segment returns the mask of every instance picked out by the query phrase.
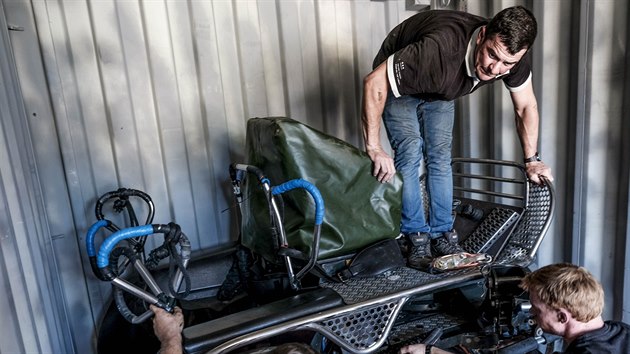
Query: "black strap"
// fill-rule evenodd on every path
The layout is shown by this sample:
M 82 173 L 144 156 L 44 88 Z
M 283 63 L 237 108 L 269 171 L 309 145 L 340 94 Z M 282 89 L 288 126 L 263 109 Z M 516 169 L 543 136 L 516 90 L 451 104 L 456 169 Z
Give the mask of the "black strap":
M 354 256 L 347 267 L 341 271 L 337 273 L 338 278 L 342 281 L 355 277 L 367 277 L 379 275 L 389 270 L 400 267 L 405 266 L 405 260 L 402 255 L 400 248 L 396 239 L 385 239 L 368 246 Z
M 183 294 L 179 295 L 177 289 L 174 289 L 173 281 L 169 281 L 169 289 L 174 297 L 178 299 L 182 299 L 187 297 L 191 289 L 191 280 L 188 272 L 183 263 L 182 257 L 177 251 L 176 246 L 180 239 L 181 235 L 181 229 L 179 225 L 171 222 L 169 225 L 170 231 L 165 237 L 164 244 L 168 247 L 170 255 L 169 268 L 169 280 L 175 279 L 174 278 L 177 267 L 181 270 L 185 284 L 185 289 Z
M 540 156 L 538 152 L 537 152 L 532 156 L 524 159 L 524 163 L 534 162 L 537 161 L 541 161 L 541 160 Z

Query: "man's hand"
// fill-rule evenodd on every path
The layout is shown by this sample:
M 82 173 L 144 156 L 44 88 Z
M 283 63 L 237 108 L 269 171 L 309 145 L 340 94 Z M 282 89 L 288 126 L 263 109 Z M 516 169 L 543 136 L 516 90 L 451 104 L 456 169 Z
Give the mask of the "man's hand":
M 373 163 L 373 176 L 376 177 L 379 182 L 384 183 L 388 182 L 392 179 L 396 172 L 396 171 L 392 157 L 379 147 L 375 149 L 368 149 L 367 153 Z
M 545 177 L 549 182 L 553 182 L 553 176 L 549 167 L 545 165 L 542 161 L 532 161 L 534 162 L 529 162 L 525 164 L 526 169 L 526 173 L 529 179 L 533 182 L 537 184 L 543 184 L 541 177 Z
M 425 344 L 412 344 L 414 345 L 409 345 L 404 347 L 400 349 L 399 354 L 425 354 L 426 346 Z M 431 354 L 452 354 L 451 352 L 440 349 L 436 347 L 432 347 L 431 350 Z
M 181 354 L 183 350 L 181 332 L 184 326 L 184 320 L 182 311 L 179 307 L 175 307 L 173 315 L 163 309 L 153 305 L 150 305 L 150 309 L 154 312 L 153 324 L 154 332 L 161 344 L 160 354 Z
M 414 345 L 409 345 L 404 347 L 400 349 L 399 354 L 425 354 L 425 344 L 412 344 Z

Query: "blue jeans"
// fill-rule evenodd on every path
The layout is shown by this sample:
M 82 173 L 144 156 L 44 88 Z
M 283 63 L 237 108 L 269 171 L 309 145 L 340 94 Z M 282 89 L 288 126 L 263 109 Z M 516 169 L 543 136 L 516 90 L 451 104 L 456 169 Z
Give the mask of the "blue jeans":
M 443 232 L 450 231 L 453 225 L 452 207 L 453 191 L 453 182 L 451 164 L 452 133 L 454 121 L 454 103 L 450 101 L 427 101 L 411 96 L 403 96 L 396 98 L 390 93 L 386 102 L 383 114 L 383 119 L 390 143 L 395 153 L 394 161 L 397 171 L 401 174 L 403 182 L 402 191 L 402 205 L 401 232 L 427 232 L 432 234 L 432 238 L 439 237 Z M 422 159 L 425 159 L 426 173 L 426 185 L 429 203 L 429 217 L 428 224 L 425 217 L 423 200 L 419 181 L 420 175 L 419 170 Z

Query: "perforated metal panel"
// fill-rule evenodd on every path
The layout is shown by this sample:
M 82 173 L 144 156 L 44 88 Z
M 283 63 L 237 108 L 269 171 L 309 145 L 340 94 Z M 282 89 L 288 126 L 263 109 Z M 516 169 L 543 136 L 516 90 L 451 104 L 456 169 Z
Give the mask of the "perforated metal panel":
M 380 353 L 388 353 L 392 352 L 391 345 L 395 345 L 403 343 L 410 344 L 417 342 L 419 338 L 424 338 L 433 330 L 438 328 L 444 331 L 448 331 L 451 328 L 462 325 L 466 322 L 462 319 L 445 313 L 438 313 L 436 314 L 427 316 L 419 319 L 395 326 L 392 330 L 388 339 L 390 346 L 378 351 Z
M 502 234 L 518 221 L 519 217 L 519 214 L 512 210 L 503 208 L 494 208 L 489 215 L 487 215 L 479 226 L 474 230 L 472 234 L 461 243 L 461 246 L 466 250 L 472 253 L 486 253 L 492 246 L 497 239 Z
M 405 267 L 401 267 L 384 273 L 375 277 L 367 278 L 354 278 L 342 283 L 338 283 L 323 281 L 321 286 L 333 289 L 343 297 L 345 303 L 350 304 L 355 304 L 365 300 L 377 298 L 386 295 L 397 293 L 404 290 L 425 286 L 428 288 L 435 286 L 443 286 L 449 284 L 457 284 L 472 279 L 483 278 L 479 268 L 473 268 L 451 271 L 444 273 L 432 274 Z
M 525 212 L 522 217 L 512 235 L 508 244 L 495 259 L 496 263 L 503 264 L 510 264 L 527 266 L 531 263 L 536 252 L 545 234 L 546 229 L 549 227 L 550 220 L 553 216 L 553 188 L 549 186 L 543 186 L 530 183 L 528 201 Z
M 327 334 L 339 344 L 349 349 L 353 349 L 357 351 L 367 350 L 383 339 L 388 332 L 388 330 L 395 318 L 395 315 L 402 305 L 401 300 L 396 300 L 385 303 L 363 308 L 353 312 L 330 318 L 312 326 Z

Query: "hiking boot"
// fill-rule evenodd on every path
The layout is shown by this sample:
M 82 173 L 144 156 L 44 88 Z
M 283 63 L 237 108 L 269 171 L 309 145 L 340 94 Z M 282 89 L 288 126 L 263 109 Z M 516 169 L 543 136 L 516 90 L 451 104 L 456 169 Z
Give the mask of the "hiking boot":
M 430 234 L 426 233 L 415 232 L 406 234 L 411 244 L 411 249 L 408 256 L 407 261 L 408 266 L 412 268 L 419 269 L 425 269 L 430 262 L 432 258 L 431 249 Z
M 465 250 L 460 247 L 458 243 L 458 236 L 457 231 L 453 230 L 448 232 L 444 232 L 441 237 L 433 240 L 432 247 L 433 252 L 441 256 L 446 255 L 465 252 Z

